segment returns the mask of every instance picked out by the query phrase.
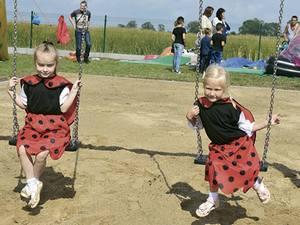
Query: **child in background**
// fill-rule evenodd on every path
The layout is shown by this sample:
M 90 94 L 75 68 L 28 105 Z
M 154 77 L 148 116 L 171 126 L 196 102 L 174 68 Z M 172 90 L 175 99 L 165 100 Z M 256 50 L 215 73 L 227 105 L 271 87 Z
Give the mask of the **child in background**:
M 29 198 L 28 207 L 35 208 L 38 204 L 40 200 L 40 193 L 43 187 L 43 183 L 38 179 L 45 169 L 47 156 L 50 154 L 51 158 L 55 160 L 59 159 L 64 152 L 70 141 L 70 130 L 69 126 L 74 120 L 76 109 L 76 100 L 78 88 L 82 86 L 81 80 L 76 80 L 73 86 L 71 82 L 55 74 L 58 63 L 58 53 L 52 42 L 46 41 L 37 47 L 34 54 L 34 63 L 37 71 L 37 75 L 26 77 L 21 80 L 21 85 L 22 89 L 20 95 L 16 95 L 16 103 L 21 109 L 25 109 L 27 113 L 24 126 L 18 135 L 17 144 L 17 151 L 21 165 L 27 180 L 27 185 L 21 190 L 21 197 Z M 18 79 L 14 77 L 10 79 L 7 88 L 8 93 L 13 100 L 13 88 L 18 84 Z M 34 163 L 32 157 L 35 156 Z
M 216 63 L 220 64 L 222 59 L 222 54 L 223 48 L 225 45 L 225 39 L 224 35 L 222 35 L 223 28 L 223 24 L 219 23 L 216 26 L 217 33 L 216 33 L 212 36 L 211 45 L 213 46 L 212 51 L 211 63 Z
M 180 16 L 181 17 L 178 17 L 174 24 L 175 25 L 175 29 L 174 27 L 171 38 L 174 44 L 174 53 L 173 68 L 172 72 L 175 72 L 179 74 L 181 74 L 183 73 L 179 70 L 180 64 L 181 55 L 183 51 L 183 50 L 186 46 L 186 37 L 185 39 L 186 31 L 184 27 L 183 29 L 184 22 L 184 18 Z
M 229 74 L 225 69 L 217 64 L 213 64 L 208 67 L 203 81 L 204 97 L 199 98 L 196 104 L 189 110 L 186 115 L 189 125 L 192 129 L 196 129 L 197 116 L 199 120 L 200 129 L 204 128 L 208 137 L 212 141 L 209 145 L 209 156 L 206 162 L 205 171 L 205 180 L 209 182 L 210 187 L 209 196 L 206 202 L 200 205 L 196 212 L 199 217 L 206 217 L 211 211 L 219 206 L 218 190 L 219 188 L 226 194 L 231 194 L 242 188 L 245 194 L 252 186 L 256 192 L 261 202 L 265 204 L 269 202 L 270 198 L 270 193 L 263 183 L 263 178 L 259 178 L 260 160 L 254 145 L 255 139 L 255 132 L 268 126 L 269 113 L 266 120 L 260 123 L 255 123 L 251 112 L 246 109 L 230 97 L 222 97 L 229 87 Z M 274 114 L 271 119 L 271 125 L 276 125 L 280 123 L 279 114 Z
M 206 68 L 209 66 L 211 58 L 212 50 L 211 39 L 210 37 L 211 33 L 211 29 L 207 28 L 206 28 L 202 31 L 204 32 L 204 36 L 201 40 L 201 45 L 200 62 L 200 72 L 204 75 Z

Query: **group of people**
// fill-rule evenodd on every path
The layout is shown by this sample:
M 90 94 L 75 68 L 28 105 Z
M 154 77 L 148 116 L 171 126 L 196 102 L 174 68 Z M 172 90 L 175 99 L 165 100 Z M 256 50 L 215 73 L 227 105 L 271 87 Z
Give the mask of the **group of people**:
M 200 37 L 196 40 L 195 44 L 200 46 L 201 51 L 200 58 L 200 72 L 204 73 L 209 64 L 214 63 L 220 63 L 222 59 L 223 52 L 223 48 L 226 43 L 228 31 L 230 30 L 230 26 L 228 24 L 225 20 L 225 11 L 222 7 L 218 9 L 215 17 L 212 22 L 208 19 L 213 15 L 214 7 L 208 6 L 205 10 L 202 17 L 202 31 L 197 35 Z M 173 42 L 174 54 L 173 68 L 172 72 L 176 72 L 181 75 L 183 73 L 179 70 L 181 54 L 183 50 L 186 46 L 186 31 L 183 27 L 184 23 L 184 18 L 180 16 L 175 22 L 174 27 L 171 38 Z
M 226 43 L 228 31 L 230 30 L 230 26 L 228 24 L 225 20 L 225 11 L 222 7 L 217 10 L 216 16 L 212 22 L 208 19 L 213 15 L 214 7 L 208 6 L 205 10 L 202 17 L 202 32 L 200 38 L 196 40 L 200 46 L 200 69 L 199 67 L 201 73 L 205 73 L 205 71 L 209 64 L 214 63 L 220 63 L 222 59 L 223 53 L 223 48 Z
M 210 190 L 206 202 L 200 205 L 196 212 L 199 217 L 207 216 L 211 211 L 219 206 L 218 190 L 220 189 L 226 194 L 231 194 L 243 188 L 244 194 L 252 187 L 256 192 L 260 201 L 265 204 L 270 201 L 270 193 L 263 183 L 263 178 L 259 178 L 260 161 L 254 145 L 255 139 L 255 132 L 267 127 L 270 119 L 272 125 L 280 124 L 279 113 L 271 116 L 267 114 L 266 121 L 255 123 L 252 114 L 229 95 L 229 74 L 226 69 L 217 64 L 208 65 L 203 81 L 204 97 L 200 97 L 194 106 L 189 109 L 186 115 L 189 126 L 195 130 L 198 121 L 200 129 L 204 128 L 207 135 L 211 141 L 209 145 L 209 155 L 205 168 L 205 180 L 209 182 Z M 70 141 L 70 125 L 74 119 L 75 115 L 77 93 L 82 84 L 82 80 L 76 80 L 74 84 L 62 77 L 57 75 L 58 52 L 52 42 L 47 40 L 37 47 L 34 54 L 34 62 L 37 74 L 21 79 L 21 94 L 14 95 L 14 88 L 19 80 L 15 77 L 11 78 L 7 86 L 7 92 L 20 108 L 26 110 L 25 124 L 18 134 L 17 143 L 17 152 L 23 170 L 27 179 L 27 183 L 20 193 L 22 197 L 30 199 L 27 206 L 32 209 L 36 208 L 40 200 L 40 194 L 43 187 L 43 182 L 39 179 L 45 168 L 48 155 L 55 160 L 59 159 L 63 154 Z M 185 19 L 178 17 L 172 37 L 175 41 L 174 46 L 175 53 L 182 50 L 185 44 L 185 31 L 182 27 Z M 222 23 L 216 23 L 217 34 L 222 35 Z M 206 26 L 204 40 L 208 38 L 211 31 Z M 182 38 L 177 37 L 181 32 Z M 229 98 L 225 96 L 228 92 Z M 223 37 L 222 42 L 226 42 Z

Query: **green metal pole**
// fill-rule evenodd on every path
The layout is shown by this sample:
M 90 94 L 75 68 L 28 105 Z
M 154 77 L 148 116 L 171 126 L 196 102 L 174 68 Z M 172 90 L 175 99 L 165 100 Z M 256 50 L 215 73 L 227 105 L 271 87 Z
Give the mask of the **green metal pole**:
M 259 43 L 258 56 L 258 60 L 260 60 L 260 54 L 261 42 L 262 28 L 262 24 L 261 22 L 260 28 L 260 32 Z
M 30 48 L 32 48 L 32 39 L 31 41 L 32 37 L 32 32 L 33 26 L 32 22 L 33 18 L 33 11 L 31 11 L 31 32 L 30 36 L 31 34 L 30 43 Z
M 105 15 L 104 24 L 104 31 L 103 44 L 103 54 L 105 51 L 105 44 L 106 30 L 107 16 L 108 15 Z

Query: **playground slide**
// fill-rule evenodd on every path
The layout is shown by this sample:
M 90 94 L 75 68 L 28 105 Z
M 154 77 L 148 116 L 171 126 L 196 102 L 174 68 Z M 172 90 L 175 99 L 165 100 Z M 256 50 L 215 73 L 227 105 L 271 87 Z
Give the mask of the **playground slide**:
M 0 0 L 0 60 L 8 60 L 9 58 L 8 54 L 7 41 L 7 28 L 6 13 L 5 0 Z

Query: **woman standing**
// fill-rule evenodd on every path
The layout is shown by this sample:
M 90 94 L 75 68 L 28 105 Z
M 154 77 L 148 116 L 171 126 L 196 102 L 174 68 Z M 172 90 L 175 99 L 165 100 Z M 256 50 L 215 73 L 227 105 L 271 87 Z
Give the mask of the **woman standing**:
M 214 29 L 216 26 L 216 24 L 221 23 L 223 24 L 223 29 L 222 33 L 225 37 L 225 45 L 226 43 L 228 32 L 230 30 L 230 26 L 228 24 L 225 20 L 225 9 L 221 8 L 220 7 L 217 11 L 216 16 L 213 20 L 213 34 L 216 33 L 216 29 Z

